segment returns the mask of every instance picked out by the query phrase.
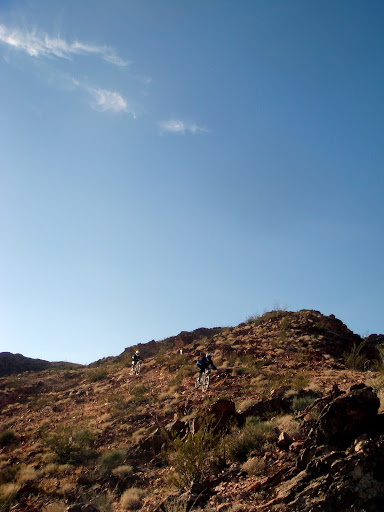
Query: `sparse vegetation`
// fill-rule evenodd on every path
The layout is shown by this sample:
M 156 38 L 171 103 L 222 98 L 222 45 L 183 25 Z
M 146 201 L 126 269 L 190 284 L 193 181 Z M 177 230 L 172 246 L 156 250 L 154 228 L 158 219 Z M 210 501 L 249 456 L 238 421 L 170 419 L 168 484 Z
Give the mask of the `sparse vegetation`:
M 164 502 L 162 506 L 163 511 L 166 512 L 186 512 L 188 508 L 188 497 L 184 495 L 178 496 L 180 495 L 172 495 L 167 498 Z
M 52 434 L 46 436 L 45 441 L 46 445 L 56 454 L 59 462 L 62 463 L 78 464 L 83 463 L 96 456 L 96 451 L 94 447 L 95 437 L 89 430 L 79 427 L 61 426 Z
M 145 494 L 143 489 L 133 487 L 128 489 L 123 493 L 121 497 L 120 504 L 124 510 L 137 510 L 141 508 L 142 500 Z
M 4 430 L 0 435 L 0 447 L 8 446 L 9 445 L 16 442 L 16 435 L 14 431 L 12 430 Z
M 278 304 L 275 304 L 275 308 L 270 311 L 265 311 L 261 314 L 256 313 L 256 314 L 249 316 L 246 320 L 246 324 L 252 324 L 256 326 L 260 325 L 267 322 L 271 320 L 280 319 L 284 317 L 284 316 L 288 314 L 287 309 L 283 307 Z
M 366 358 L 363 352 L 365 348 L 366 344 L 365 340 L 362 340 L 358 345 L 354 342 L 352 349 L 348 352 L 344 352 L 344 362 L 347 368 L 355 370 L 363 370 L 364 362 Z
M 104 379 L 108 376 L 109 372 L 109 371 L 108 367 L 104 366 L 99 366 L 99 367 L 89 370 L 87 377 L 90 383 L 91 382 L 92 383 L 100 381 Z
M 300 397 L 296 396 L 293 398 L 291 407 L 292 411 L 297 412 L 305 410 L 308 406 L 309 406 L 316 400 L 316 396 L 314 395 L 308 395 Z
M 245 426 L 240 431 L 236 430 L 225 439 L 228 447 L 228 454 L 231 461 L 238 462 L 244 462 L 251 451 L 261 451 L 267 443 L 271 441 L 275 436 L 273 432 L 273 425 L 269 422 L 262 421 L 257 417 L 251 417 L 253 416 L 247 418 Z
M 112 470 L 112 474 L 122 479 L 123 479 L 132 474 L 133 470 L 132 466 L 128 465 L 124 465 L 116 467 Z
M 175 472 L 172 476 L 171 480 L 173 484 L 180 488 L 187 488 L 193 482 L 200 482 L 206 477 L 211 474 L 213 469 L 217 463 L 218 454 L 214 452 L 220 441 L 220 436 L 214 433 L 209 421 L 207 421 L 195 434 L 189 433 L 185 439 L 177 438 L 173 440 L 171 448 L 168 450 L 167 457 L 170 464 L 175 468 Z
M 265 471 L 266 465 L 266 464 L 262 457 L 258 456 L 257 456 L 249 458 L 245 463 L 242 464 L 242 469 L 248 473 L 250 475 L 261 475 Z
M 102 455 L 100 459 L 100 468 L 103 472 L 110 473 L 114 469 L 121 465 L 125 458 L 125 452 L 122 450 L 116 450 L 107 452 Z

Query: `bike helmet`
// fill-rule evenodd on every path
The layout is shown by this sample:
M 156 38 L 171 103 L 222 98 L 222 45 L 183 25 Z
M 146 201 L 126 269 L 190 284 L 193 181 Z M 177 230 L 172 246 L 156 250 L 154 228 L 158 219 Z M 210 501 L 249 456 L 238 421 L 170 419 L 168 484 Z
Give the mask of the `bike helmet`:
M 212 354 L 210 353 L 206 353 L 206 358 L 211 358 L 212 356 Z
M 139 355 L 140 354 L 139 350 L 136 350 L 136 354 Z

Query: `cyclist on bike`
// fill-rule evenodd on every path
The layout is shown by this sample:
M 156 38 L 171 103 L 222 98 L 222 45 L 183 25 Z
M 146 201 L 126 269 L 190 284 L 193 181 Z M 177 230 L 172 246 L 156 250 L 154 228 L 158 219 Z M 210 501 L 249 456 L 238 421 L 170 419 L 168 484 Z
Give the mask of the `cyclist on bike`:
M 132 357 L 132 368 L 134 368 L 139 361 L 143 362 L 144 360 L 141 358 L 139 350 L 136 350 L 135 354 Z
M 198 360 L 196 364 L 200 371 L 199 374 L 198 378 L 199 382 L 201 381 L 201 377 L 205 370 L 209 368 L 211 365 L 212 369 L 217 370 L 217 369 L 213 363 L 212 358 L 212 354 L 210 353 L 206 353 L 205 355 Z

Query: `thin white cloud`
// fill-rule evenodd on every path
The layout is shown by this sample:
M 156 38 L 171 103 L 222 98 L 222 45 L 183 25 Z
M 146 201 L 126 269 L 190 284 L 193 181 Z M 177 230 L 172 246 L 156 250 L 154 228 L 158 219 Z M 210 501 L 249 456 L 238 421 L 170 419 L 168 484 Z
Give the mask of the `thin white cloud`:
M 53 38 L 46 34 L 38 35 L 36 31 L 30 32 L 23 32 L 17 29 L 12 30 L 0 24 L 0 42 L 14 48 L 25 52 L 32 57 L 53 57 L 69 59 L 74 55 L 96 55 L 113 64 L 119 66 L 125 66 L 131 63 L 120 58 L 113 49 L 107 46 L 101 46 L 93 45 L 76 41 L 70 43 L 59 37 Z
M 136 115 L 133 109 L 123 97 L 117 92 L 99 88 L 91 88 L 87 88 L 89 92 L 93 98 L 92 107 L 97 110 L 104 112 L 110 111 L 108 112 L 118 113 L 123 112 L 131 114 L 133 118 L 136 118 Z
M 180 134 L 184 135 L 188 133 L 194 134 L 203 133 L 203 132 L 207 133 L 208 131 L 207 129 L 198 125 L 194 123 L 188 123 L 180 120 L 173 119 L 165 121 L 158 123 L 162 134 L 165 133 Z

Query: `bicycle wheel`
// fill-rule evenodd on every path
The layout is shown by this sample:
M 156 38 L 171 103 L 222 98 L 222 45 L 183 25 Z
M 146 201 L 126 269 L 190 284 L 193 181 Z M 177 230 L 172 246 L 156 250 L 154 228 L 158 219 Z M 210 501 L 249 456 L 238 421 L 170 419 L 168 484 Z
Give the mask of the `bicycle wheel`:
M 205 392 L 208 390 L 210 378 L 209 377 L 209 373 L 205 373 L 203 376 L 203 378 L 202 391 Z
M 141 370 L 141 364 L 139 361 L 136 365 L 136 373 L 138 376 Z

